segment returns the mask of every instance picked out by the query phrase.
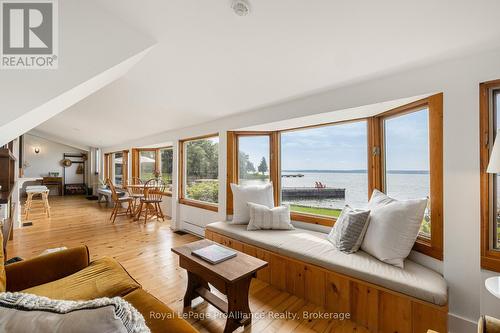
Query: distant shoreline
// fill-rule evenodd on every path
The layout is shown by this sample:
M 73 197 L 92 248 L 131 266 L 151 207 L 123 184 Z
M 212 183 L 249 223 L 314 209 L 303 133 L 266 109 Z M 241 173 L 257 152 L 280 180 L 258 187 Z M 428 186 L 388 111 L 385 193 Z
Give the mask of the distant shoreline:
M 353 173 L 360 174 L 367 173 L 367 170 L 307 170 L 299 169 L 297 170 L 282 170 L 282 172 L 293 173 Z M 429 171 L 423 170 L 388 170 L 387 173 L 392 174 L 429 174 Z

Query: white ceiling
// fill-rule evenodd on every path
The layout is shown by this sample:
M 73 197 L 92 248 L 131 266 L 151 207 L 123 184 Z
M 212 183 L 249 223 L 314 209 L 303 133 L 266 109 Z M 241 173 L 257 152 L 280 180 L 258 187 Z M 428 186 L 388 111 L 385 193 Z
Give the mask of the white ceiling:
M 168 130 L 186 127 L 262 106 L 428 63 L 485 49 L 500 42 L 500 0 L 467 1 L 447 0 L 427 0 L 411 1 L 389 0 L 368 1 L 352 0 L 249 0 L 253 9 L 248 17 L 238 17 L 231 11 L 229 0 L 119 0 L 100 0 L 99 4 L 144 35 L 151 37 L 159 43 L 128 74 L 38 127 L 39 131 L 50 133 L 64 133 L 69 139 L 91 146 L 108 146 Z
M 328 112 L 320 113 L 302 117 L 288 119 L 275 122 L 264 123 L 256 126 L 252 126 L 236 129 L 238 131 L 269 131 L 297 129 L 305 127 L 344 121 L 348 120 L 371 117 L 396 108 L 422 99 L 430 96 L 433 94 L 426 94 L 384 102 L 357 107 Z

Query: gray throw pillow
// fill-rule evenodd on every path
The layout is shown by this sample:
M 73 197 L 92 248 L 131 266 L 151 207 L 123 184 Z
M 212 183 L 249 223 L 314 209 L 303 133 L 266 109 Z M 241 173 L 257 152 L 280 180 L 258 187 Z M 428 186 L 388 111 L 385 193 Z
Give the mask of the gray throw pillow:
M 249 202 L 248 204 L 250 216 L 250 220 L 246 230 L 293 230 L 294 228 L 291 222 L 290 215 L 290 211 L 288 206 L 282 206 L 271 208 L 258 204 Z
M 346 253 L 353 253 L 359 250 L 368 226 L 368 218 L 371 211 L 363 210 L 353 210 L 350 206 L 346 205 L 343 209 L 340 215 L 328 236 L 328 240 L 339 250 Z
M 150 329 L 146 325 L 143 316 L 130 304 L 121 298 L 117 297 L 111 298 L 102 298 L 86 301 L 53 300 L 46 297 L 23 293 L 14 293 L 6 292 L 0 294 L 0 332 L 30 333 L 34 332 L 45 333 L 64 332 L 81 333 L 107 332 L 120 333 L 149 333 Z

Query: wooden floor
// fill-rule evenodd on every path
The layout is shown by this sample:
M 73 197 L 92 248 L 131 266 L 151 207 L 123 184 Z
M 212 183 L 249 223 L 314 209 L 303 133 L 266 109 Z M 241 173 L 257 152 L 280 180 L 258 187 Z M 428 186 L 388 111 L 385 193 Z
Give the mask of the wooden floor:
M 34 225 L 15 230 L 14 238 L 7 246 L 8 257 L 17 256 L 28 258 L 38 255 L 45 249 L 64 246 L 69 247 L 85 244 L 89 247 L 92 259 L 109 256 L 117 259 L 142 286 L 176 311 L 182 311 L 182 299 L 186 285 L 186 272 L 178 267 L 178 257 L 169 250 L 173 247 L 199 239 L 191 234 L 180 235 L 175 233 L 170 229 L 169 221 L 163 222 L 152 220 L 145 225 L 132 221 L 126 217 L 118 217 L 114 225 L 109 222 L 110 209 L 98 205 L 96 201 L 89 201 L 82 197 L 50 197 L 52 217 L 48 218 L 34 210 L 29 217 Z M 346 320 L 324 319 L 310 319 L 303 317 L 304 311 L 316 314 L 326 313 L 323 309 L 287 293 L 276 289 L 261 281 L 254 279 L 251 286 L 250 307 L 255 315 L 251 325 L 239 331 L 253 332 L 367 332 L 364 328 L 358 327 Z M 224 319 L 220 317 L 220 312 L 205 302 L 199 302 L 193 310 L 193 317 L 188 319 L 200 332 L 223 332 Z M 288 318 L 281 318 L 284 313 L 288 313 Z

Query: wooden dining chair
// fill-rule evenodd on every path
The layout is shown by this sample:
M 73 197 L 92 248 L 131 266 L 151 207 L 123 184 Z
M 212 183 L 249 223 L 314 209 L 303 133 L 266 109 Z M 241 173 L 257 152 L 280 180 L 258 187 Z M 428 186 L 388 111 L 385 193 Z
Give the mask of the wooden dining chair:
M 134 212 L 137 212 L 138 205 L 138 201 L 142 198 L 144 198 L 144 187 L 139 185 L 143 185 L 143 181 L 139 178 L 135 177 L 132 177 L 128 182 L 127 190 L 128 190 L 129 195 L 133 200 L 133 208 Z
M 119 197 L 117 193 L 116 188 L 111 180 L 109 178 L 106 180 L 106 184 L 111 191 L 111 197 L 114 204 L 110 219 L 114 223 L 117 216 L 124 216 L 128 215 L 133 216 L 132 205 L 133 199 L 128 196 L 123 197 Z M 127 208 L 124 212 L 122 209 L 122 204 L 127 203 Z
M 160 205 L 162 201 L 164 193 L 166 189 L 166 183 L 161 179 L 151 179 L 146 182 L 144 186 L 144 198 L 140 198 L 139 217 L 144 213 L 144 224 L 146 224 L 149 212 L 151 216 L 156 216 L 158 220 L 160 217 L 164 222 L 165 218 Z

